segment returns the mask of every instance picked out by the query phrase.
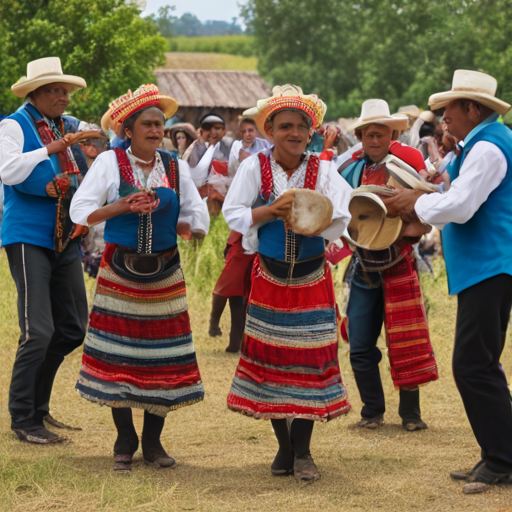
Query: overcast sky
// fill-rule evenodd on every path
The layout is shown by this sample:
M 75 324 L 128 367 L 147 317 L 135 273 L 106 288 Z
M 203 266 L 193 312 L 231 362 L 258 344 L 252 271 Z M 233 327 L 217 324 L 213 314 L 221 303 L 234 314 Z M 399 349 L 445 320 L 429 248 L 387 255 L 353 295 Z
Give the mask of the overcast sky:
M 201 21 L 212 20 L 218 20 L 231 21 L 232 17 L 239 17 L 239 8 L 237 4 L 244 0 L 147 0 L 146 10 L 141 14 L 146 15 L 154 13 L 156 14 L 159 8 L 168 5 L 175 5 L 174 15 L 180 16 L 185 13 L 189 12 L 197 16 Z

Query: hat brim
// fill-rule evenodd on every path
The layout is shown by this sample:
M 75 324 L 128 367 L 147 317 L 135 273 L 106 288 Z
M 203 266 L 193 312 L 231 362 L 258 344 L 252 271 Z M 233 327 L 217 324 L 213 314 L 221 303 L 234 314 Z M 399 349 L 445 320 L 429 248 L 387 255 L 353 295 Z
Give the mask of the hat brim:
M 39 87 L 53 83 L 65 83 L 72 86 L 73 88 L 72 92 L 87 87 L 86 81 L 81 77 L 70 75 L 49 75 L 47 76 L 41 77 L 31 80 L 26 80 L 15 84 L 11 86 L 11 90 L 17 97 L 24 98 L 30 93 L 34 91 Z
M 386 166 L 392 178 L 393 178 L 401 185 L 405 188 L 421 190 L 427 192 L 438 192 L 438 188 L 433 184 L 423 181 L 420 176 L 412 167 L 408 166 L 410 169 L 406 170 L 394 163 L 387 161 Z
M 408 119 L 406 116 L 400 117 L 391 117 L 387 117 L 372 119 L 360 119 L 349 128 L 349 130 L 354 131 L 370 125 L 375 124 L 387 126 L 392 130 L 405 131 L 408 127 Z
M 157 105 L 147 105 L 150 106 L 154 106 L 159 109 L 163 112 L 166 119 L 170 118 L 175 114 L 178 109 L 178 104 L 174 98 L 168 96 L 160 95 L 158 96 L 159 104 Z M 102 129 L 106 132 L 110 129 L 118 136 L 120 136 L 120 130 L 123 123 L 117 123 L 112 120 L 111 115 L 110 108 L 102 117 L 101 121 L 101 125 Z
M 488 94 L 470 91 L 447 91 L 445 92 L 437 93 L 430 96 L 429 101 L 429 105 L 432 110 L 435 110 L 446 107 L 448 104 L 457 99 L 464 99 L 473 100 L 482 104 L 493 110 L 499 114 L 502 115 L 506 114 L 512 107 L 511 105 L 495 97 Z

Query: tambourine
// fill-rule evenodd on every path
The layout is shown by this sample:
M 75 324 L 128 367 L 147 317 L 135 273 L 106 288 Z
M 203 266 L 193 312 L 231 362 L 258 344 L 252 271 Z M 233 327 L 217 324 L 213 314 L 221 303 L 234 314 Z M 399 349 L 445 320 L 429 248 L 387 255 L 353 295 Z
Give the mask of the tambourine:
M 328 198 L 313 190 L 307 189 L 291 189 L 282 195 L 294 191 L 294 198 L 289 216 L 285 219 L 285 223 L 294 233 L 310 237 L 317 236 L 331 224 L 333 213 L 333 207 L 331 202 Z

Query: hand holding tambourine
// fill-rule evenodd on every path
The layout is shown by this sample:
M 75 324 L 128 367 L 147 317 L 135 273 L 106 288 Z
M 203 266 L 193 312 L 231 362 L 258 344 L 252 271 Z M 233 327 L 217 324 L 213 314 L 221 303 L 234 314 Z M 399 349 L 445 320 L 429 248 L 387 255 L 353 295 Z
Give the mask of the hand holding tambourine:
M 275 207 L 275 215 L 283 219 L 285 224 L 285 229 L 289 229 L 296 234 L 310 237 L 317 236 L 328 227 L 332 223 L 333 209 L 331 201 L 326 197 L 316 191 L 307 189 L 289 189 L 269 207 Z

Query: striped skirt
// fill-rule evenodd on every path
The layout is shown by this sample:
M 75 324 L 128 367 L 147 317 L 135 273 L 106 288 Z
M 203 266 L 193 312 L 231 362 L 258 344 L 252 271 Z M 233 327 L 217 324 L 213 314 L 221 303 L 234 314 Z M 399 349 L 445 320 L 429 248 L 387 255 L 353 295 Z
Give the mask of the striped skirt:
M 178 262 L 174 273 L 159 281 L 148 283 L 131 281 L 115 273 L 110 264 L 116 245 L 107 244 L 98 275 L 96 292 L 83 354 L 82 365 L 76 388 L 81 396 L 93 402 L 114 407 L 135 407 L 163 417 L 170 411 L 203 400 L 204 392 L 194 349 L 187 306 L 186 291 L 183 274 Z
M 338 358 L 337 323 L 333 283 L 329 267 L 323 267 L 310 276 L 285 281 L 272 277 L 256 257 L 253 268 L 252 281 L 242 353 L 227 401 L 231 410 L 264 419 L 299 418 L 327 421 L 349 411 L 350 407 L 340 373 Z

